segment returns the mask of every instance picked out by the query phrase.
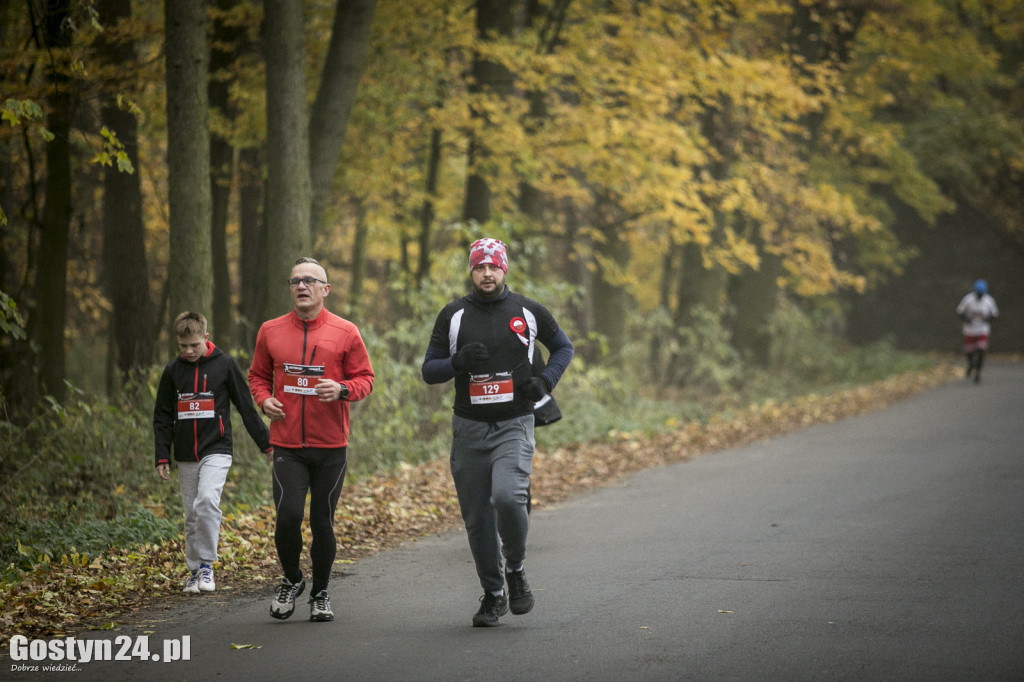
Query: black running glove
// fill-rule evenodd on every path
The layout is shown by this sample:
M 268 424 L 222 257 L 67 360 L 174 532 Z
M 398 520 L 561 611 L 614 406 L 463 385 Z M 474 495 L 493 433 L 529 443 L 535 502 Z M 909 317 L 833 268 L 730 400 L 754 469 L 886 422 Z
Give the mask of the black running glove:
M 529 400 L 535 402 L 539 401 L 549 392 L 545 381 L 539 377 L 532 377 L 527 380 L 519 384 L 519 388 L 522 395 Z
M 452 358 L 452 366 L 457 374 L 461 374 L 473 371 L 482 367 L 489 359 L 489 352 L 486 346 L 478 342 L 464 345 Z

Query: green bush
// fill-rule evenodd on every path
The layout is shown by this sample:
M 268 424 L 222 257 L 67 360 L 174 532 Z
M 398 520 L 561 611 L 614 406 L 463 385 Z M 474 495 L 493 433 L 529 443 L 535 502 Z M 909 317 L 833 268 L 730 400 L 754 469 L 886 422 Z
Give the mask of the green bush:
M 770 355 L 771 359 L 770 374 L 798 392 L 812 386 L 842 386 L 857 382 L 875 381 L 899 372 L 921 369 L 932 361 L 924 356 L 897 350 L 890 341 L 881 341 L 861 347 L 853 346 L 842 339 L 842 319 L 838 312 L 825 309 L 816 309 L 806 312 L 785 299 L 774 314 L 769 324 L 771 339 Z
M 159 480 L 153 469 L 151 425 L 152 399 L 149 385 L 138 385 L 126 390 L 124 403 L 113 404 L 104 400 L 86 401 L 79 391 L 65 407 L 47 399 L 30 422 L 22 426 L 0 421 L 4 437 L 0 446 L 0 512 L 5 519 L 5 532 L 0 538 L 0 565 L 22 565 L 40 555 L 58 556 L 72 549 L 97 553 L 110 544 L 150 542 L 154 537 L 166 537 L 169 530 L 144 504 L 159 508 L 176 497 L 178 491 L 154 485 Z
M 0 500 L 5 508 L 34 507 L 51 504 L 55 500 L 72 500 L 77 507 L 101 518 L 111 518 L 135 505 L 139 493 L 148 489 L 153 473 L 151 426 L 152 400 L 144 386 L 132 391 L 136 399 L 124 404 L 114 404 L 101 400 L 87 402 L 79 395 L 65 407 L 48 400 L 29 424 L 19 427 L 3 421 L 2 426 L 8 436 L 0 447 Z
M 81 517 L 77 509 L 66 503 L 57 503 L 48 510 L 48 517 L 42 520 L 16 518 L 13 526 L 0 537 L 0 561 L 7 570 L 30 570 L 34 565 L 47 560 L 59 561 L 62 556 L 77 554 L 92 558 L 100 555 L 112 547 L 130 547 L 151 543 L 158 544 L 182 534 L 181 521 L 157 516 L 152 510 L 140 507 L 122 514 L 112 521 Z

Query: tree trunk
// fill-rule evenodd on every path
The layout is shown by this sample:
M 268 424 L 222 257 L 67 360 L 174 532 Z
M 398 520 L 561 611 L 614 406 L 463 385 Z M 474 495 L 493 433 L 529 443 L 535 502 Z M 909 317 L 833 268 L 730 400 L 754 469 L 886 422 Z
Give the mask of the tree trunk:
M 362 310 L 362 297 L 366 276 L 366 266 L 368 227 L 366 220 L 366 208 L 364 203 L 360 202 L 356 211 L 355 235 L 353 239 L 351 273 L 348 296 L 349 311 Z
M 597 268 L 592 284 L 592 294 L 590 298 L 593 310 L 594 331 L 604 336 L 607 342 L 607 361 L 614 366 L 621 364 L 622 358 L 621 354 L 626 342 L 626 321 L 629 304 L 629 293 L 617 282 L 621 280 L 621 274 L 627 266 L 630 258 L 629 244 L 622 239 L 616 226 L 612 225 L 598 226 L 604 238 L 596 244 L 596 264 Z
M 670 243 L 663 254 L 661 270 L 659 281 L 659 311 L 667 315 L 672 308 L 672 300 L 673 286 L 677 273 L 676 262 L 681 257 L 682 247 L 674 243 Z M 663 327 L 652 329 L 649 342 L 648 363 L 649 378 L 651 385 L 660 387 L 665 385 L 665 350 L 663 346 L 669 331 Z
M 239 186 L 240 273 L 241 291 L 240 311 L 243 323 L 243 333 L 238 341 L 251 351 L 255 346 L 255 339 L 266 305 L 266 275 L 268 264 L 266 231 L 261 209 L 263 205 L 261 170 L 261 153 L 257 147 L 241 149 L 238 166 Z
M 103 124 L 117 136 L 134 168 L 133 173 L 122 172 L 115 166 L 106 169 L 104 179 L 103 208 L 103 273 L 104 289 L 112 307 L 110 321 L 112 341 L 116 354 L 115 366 L 124 377 L 141 370 L 152 362 L 153 338 L 152 333 L 153 325 L 143 219 L 138 147 L 138 124 L 134 114 L 123 110 L 107 94 L 101 112 Z M 130 39 L 116 42 L 100 42 L 104 61 L 112 65 L 131 63 L 136 59 L 134 42 Z M 119 21 L 131 19 L 131 0 L 102 0 L 99 7 L 100 21 L 110 28 Z M 114 394 L 118 386 L 108 384 L 108 393 Z
M 573 340 L 577 353 L 590 364 L 599 360 L 601 353 L 600 347 L 592 342 L 592 333 L 595 327 L 592 295 L 582 299 L 574 297 L 566 304 L 580 337 Z M 562 204 L 562 213 L 566 234 L 566 241 L 573 246 L 573 251 L 578 254 L 588 253 L 590 245 L 590 239 L 583 227 L 581 218 L 575 205 L 567 198 Z M 567 259 L 565 276 L 567 281 L 580 291 L 592 292 L 594 276 L 589 267 L 589 261 L 582 257 Z
M 678 326 L 692 325 L 694 307 L 701 306 L 716 314 L 723 314 L 727 299 L 728 272 L 720 265 L 713 263 L 708 268 L 704 263 L 704 246 L 694 242 L 683 245 L 682 270 L 679 282 L 675 320 Z M 706 170 L 714 179 L 723 180 L 729 176 L 731 164 L 736 155 L 732 111 L 734 106 L 730 98 L 725 97 L 718 107 L 708 105 L 701 117 L 701 131 L 705 137 L 718 151 L 717 158 L 708 163 Z M 710 246 L 721 245 L 724 240 L 725 215 L 716 208 L 710 236 Z
M 312 199 L 310 219 L 310 234 L 314 242 L 328 201 L 352 107 L 355 103 L 358 84 L 363 72 L 369 41 L 370 28 L 375 10 L 376 0 L 338 0 L 330 43 L 309 125 L 309 139 L 316 142 L 310 145 L 310 172 Z
M 415 275 L 415 284 L 417 288 L 421 287 L 424 280 L 429 278 L 431 249 L 431 237 L 432 225 L 435 215 L 434 200 L 437 194 L 437 187 L 441 158 L 441 142 L 442 134 L 439 128 L 432 128 L 431 135 L 428 168 L 424 202 L 421 208 L 420 219 L 420 232 L 418 240 L 419 247 L 418 262 Z
M 214 293 L 211 314 L 211 331 L 215 333 L 218 344 L 228 346 L 232 344 L 235 335 L 232 310 L 232 292 L 226 231 L 230 196 L 230 185 L 233 172 L 233 149 L 227 141 L 218 136 L 210 139 L 211 165 L 211 212 L 210 243 Z
M 35 286 L 36 300 L 30 323 L 40 354 L 39 388 L 42 393 L 51 395 L 59 402 L 66 396 L 65 380 L 66 372 L 65 338 L 67 269 L 71 206 L 70 136 L 72 108 L 68 77 L 60 65 L 71 42 L 71 32 L 65 22 L 70 15 L 70 1 L 51 3 L 45 19 L 45 41 L 53 59 L 49 75 L 47 127 L 55 137 L 46 145 L 46 182 L 39 261 Z
M 170 312 L 172 316 L 189 309 L 210 316 L 213 300 L 213 267 L 211 251 L 210 143 L 209 139 L 208 80 L 209 55 L 207 43 L 206 6 L 202 0 L 165 0 L 168 143 L 168 194 L 170 233 L 170 255 L 168 273 Z M 175 341 L 172 333 L 170 341 L 173 348 Z
M 211 321 L 218 345 L 229 346 L 235 341 L 235 329 L 232 302 L 232 291 L 226 233 L 234 168 L 234 148 L 224 136 L 211 130 L 210 141 L 211 232 L 211 254 L 213 266 L 214 295 Z M 242 31 L 228 24 L 219 16 L 213 24 L 213 46 L 210 52 L 210 78 L 208 89 L 210 110 L 218 110 L 226 120 L 232 121 L 238 113 L 230 106 L 229 91 L 234 80 L 232 69 Z M 226 11 L 237 5 L 236 0 L 217 0 L 218 9 Z
M 692 311 L 697 306 L 701 306 L 719 315 L 723 312 L 726 301 L 726 287 L 729 273 L 721 266 L 713 263 L 710 268 L 704 267 L 702 246 L 694 243 L 688 243 L 683 248 L 683 261 L 677 296 L 676 324 L 686 326 L 693 323 Z
M 265 284 L 267 291 L 264 319 L 279 315 L 292 306 L 286 281 L 296 258 L 312 255 L 313 241 L 310 229 L 311 195 L 309 137 L 305 81 L 305 42 L 302 0 L 267 0 L 265 4 L 264 41 L 266 68 L 267 133 L 266 144 L 267 163 L 266 204 L 265 217 L 269 263 L 266 272 Z
M 486 172 L 481 170 L 481 164 L 486 161 L 489 151 L 484 141 L 475 135 L 470 141 L 468 154 L 469 170 L 462 218 L 484 224 L 490 219 L 490 203 L 491 191 Z M 506 0 L 476 0 L 476 39 L 482 42 L 492 40 L 494 36 L 509 36 L 513 33 L 516 3 Z M 476 54 L 473 62 L 470 92 L 476 94 L 490 92 L 508 96 L 512 91 L 513 78 L 511 73 L 502 65 L 488 60 Z M 474 116 L 480 116 L 479 112 L 473 111 Z
M 778 255 L 765 253 L 762 247 L 760 255 L 761 261 L 758 269 L 746 271 L 732 278 L 729 289 L 730 300 L 735 310 L 732 340 L 736 349 L 745 354 L 759 364 L 765 366 L 769 362 L 770 338 L 768 325 L 776 308 L 777 299 L 780 289 L 777 281 L 782 269 L 782 259 Z
M 686 327 L 692 327 L 697 320 L 695 312 L 698 307 L 720 316 L 724 312 L 727 291 L 728 273 L 722 266 L 713 263 L 709 270 L 703 263 L 703 248 L 698 244 L 691 242 L 681 246 L 681 262 L 676 291 L 676 306 L 672 314 L 672 329 L 676 350 L 664 357 L 659 386 L 684 385 L 689 379 L 693 370 L 686 359 L 687 353 L 683 346 L 685 337 L 681 330 Z
M 466 193 L 463 211 L 463 219 L 467 221 L 473 221 L 481 225 L 487 223 L 490 219 L 490 187 L 484 174 L 480 172 L 478 164 L 480 159 L 486 156 L 486 151 L 476 139 L 471 139 L 469 145 L 468 155 L 470 172 L 467 178 Z

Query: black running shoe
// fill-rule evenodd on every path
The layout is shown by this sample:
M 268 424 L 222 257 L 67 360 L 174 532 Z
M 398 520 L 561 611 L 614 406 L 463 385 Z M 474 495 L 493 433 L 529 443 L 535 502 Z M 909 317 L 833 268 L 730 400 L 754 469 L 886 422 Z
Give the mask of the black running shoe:
M 525 575 L 525 570 L 518 571 L 506 571 L 506 578 L 508 586 L 509 604 L 512 614 L 519 615 L 525 614 L 531 611 L 534 605 L 534 599 Z
M 508 600 L 505 595 L 495 596 L 487 593 L 480 598 L 481 604 L 480 608 L 477 613 L 473 616 L 473 627 L 488 627 L 498 625 L 500 616 L 505 615 L 508 611 Z
M 303 578 L 297 583 L 291 583 L 287 578 L 283 577 L 277 589 L 277 593 L 270 607 L 270 615 L 275 618 L 280 619 L 286 619 L 290 617 L 294 611 L 295 607 L 295 599 L 302 594 L 305 588 L 305 583 Z

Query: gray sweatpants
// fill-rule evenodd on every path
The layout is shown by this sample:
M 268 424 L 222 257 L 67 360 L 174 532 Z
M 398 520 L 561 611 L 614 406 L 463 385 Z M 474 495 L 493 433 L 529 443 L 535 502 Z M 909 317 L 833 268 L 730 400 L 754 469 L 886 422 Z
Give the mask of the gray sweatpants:
M 509 567 L 519 569 L 525 559 L 529 520 L 527 498 L 535 444 L 534 419 L 532 415 L 494 423 L 481 422 L 453 416 L 453 437 L 450 464 L 456 490 L 478 576 L 483 590 L 498 595 L 504 588 L 502 556 Z
M 217 552 L 222 514 L 219 505 L 222 492 L 231 463 L 231 456 L 226 454 L 212 454 L 204 457 L 198 462 L 178 462 L 178 475 L 185 520 L 185 540 L 186 560 L 189 571 L 197 571 L 202 563 L 211 565 L 219 558 Z

